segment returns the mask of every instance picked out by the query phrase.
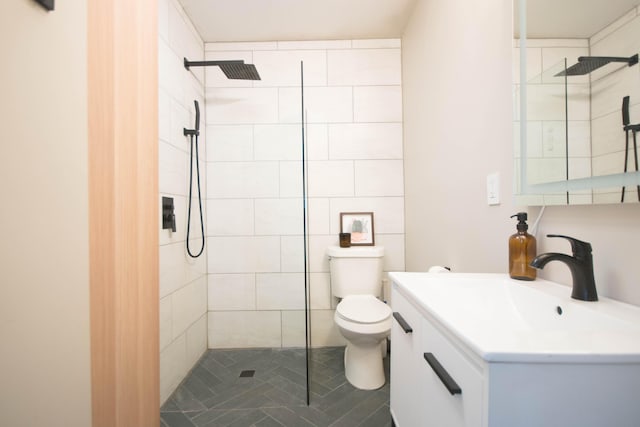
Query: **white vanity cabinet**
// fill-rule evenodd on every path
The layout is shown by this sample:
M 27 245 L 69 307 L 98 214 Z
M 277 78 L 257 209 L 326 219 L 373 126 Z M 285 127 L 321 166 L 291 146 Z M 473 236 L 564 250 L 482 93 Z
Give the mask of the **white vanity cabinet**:
M 392 416 L 397 427 L 429 426 L 440 427 L 482 427 L 482 410 L 483 378 L 481 367 L 466 354 L 456 347 L 435 324 L 404 297 L 398 290 L 398 285 L 393 283 L 391 303 L 394 317 L 391 333 L 391 389 L 390 404 Z M 403 319 L 412 331 L 405 331 L 406 325 L 402 325 Z
M 539 280 L 533 283 L 514 282 L 505 275 L 404 273 L 389 273 L 392 283 L 391 305 L 394 316 L 391 332 L 391 414 L 397 427 L 539 427 L 543 426 L 618 427 L 639 427 L 640 422 L 640 309 L 602 298 L 596 303 L 571 300 L 566 287 Z

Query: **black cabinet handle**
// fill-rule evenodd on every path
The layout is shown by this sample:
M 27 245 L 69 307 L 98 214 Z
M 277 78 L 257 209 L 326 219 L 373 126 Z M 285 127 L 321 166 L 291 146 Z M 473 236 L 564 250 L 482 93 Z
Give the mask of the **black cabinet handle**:
M 401 315 L 399 312 L 393 312 L 393 316 L 402 328 L 403 329 L 405 333 L 412 333 L 413 331 L 412 327 L 411 327 Z
M 443 366 L 441 365 L 433 354 L 428 352 L 424 354 L 424 358 L 429 364 L 438 377 L 452 395 L 461 394 L 462 392 L 461 388 L 449 374 Z

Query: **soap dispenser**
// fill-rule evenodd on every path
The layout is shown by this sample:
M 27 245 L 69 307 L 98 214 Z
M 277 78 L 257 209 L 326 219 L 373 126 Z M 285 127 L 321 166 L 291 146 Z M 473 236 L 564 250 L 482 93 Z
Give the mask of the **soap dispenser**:
M 526 222 L 527 216 L 527 212 L 520 212 L 510 217 L 517 217 L 518 222 L 517 227 L 517 233 L 509 237 L 509 273 L 511 278 L 519 280 L 535 280 L 536 276 L 536 269 L 530 266 L 530 264 L 536 256 L 536 241 L 535 237 L 527 233 L 528 226 Z

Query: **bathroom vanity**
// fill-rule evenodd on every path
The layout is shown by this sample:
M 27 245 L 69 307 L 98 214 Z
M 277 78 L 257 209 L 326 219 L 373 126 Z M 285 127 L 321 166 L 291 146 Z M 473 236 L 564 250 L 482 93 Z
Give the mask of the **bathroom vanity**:
M 393 283 L 391 304 L 394 316 L 391 334 L 391 413 L 397 427 L 426 426 L 508 427 L 523 426 L 640 426 L 640 308 L 604 298 L 597 302 L 571 300 L 569 287 L 542 280 L 523 282 L 510 279 L 507 275 L 487 274 L 389 273 Z

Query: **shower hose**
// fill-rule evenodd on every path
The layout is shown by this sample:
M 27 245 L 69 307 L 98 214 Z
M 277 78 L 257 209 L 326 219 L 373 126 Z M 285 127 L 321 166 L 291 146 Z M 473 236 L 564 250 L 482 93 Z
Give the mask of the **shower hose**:
M 190 135 L 190 159 L 189 182 L 188 211 L 187 224 L 186 246 L 188 255 L 193 258 L 197 258 L 203 253 L 205 245 L 205 236 L 203 218 L 203 213 L 201 195 L 199 166 L 198 143 L 198 135 L 196 132 L 195 137 L 195 144 L 193 134 Z M 198 253 L 194 255 L 191 251 L 189 244 L 189 239 L 191 223 L 191 210 L 192 200 L 193 178 L 193 164 L 194 144 L 195 146 L 195 157 L 197 182 L 198 198 L 202 240 L 201 247 Z

